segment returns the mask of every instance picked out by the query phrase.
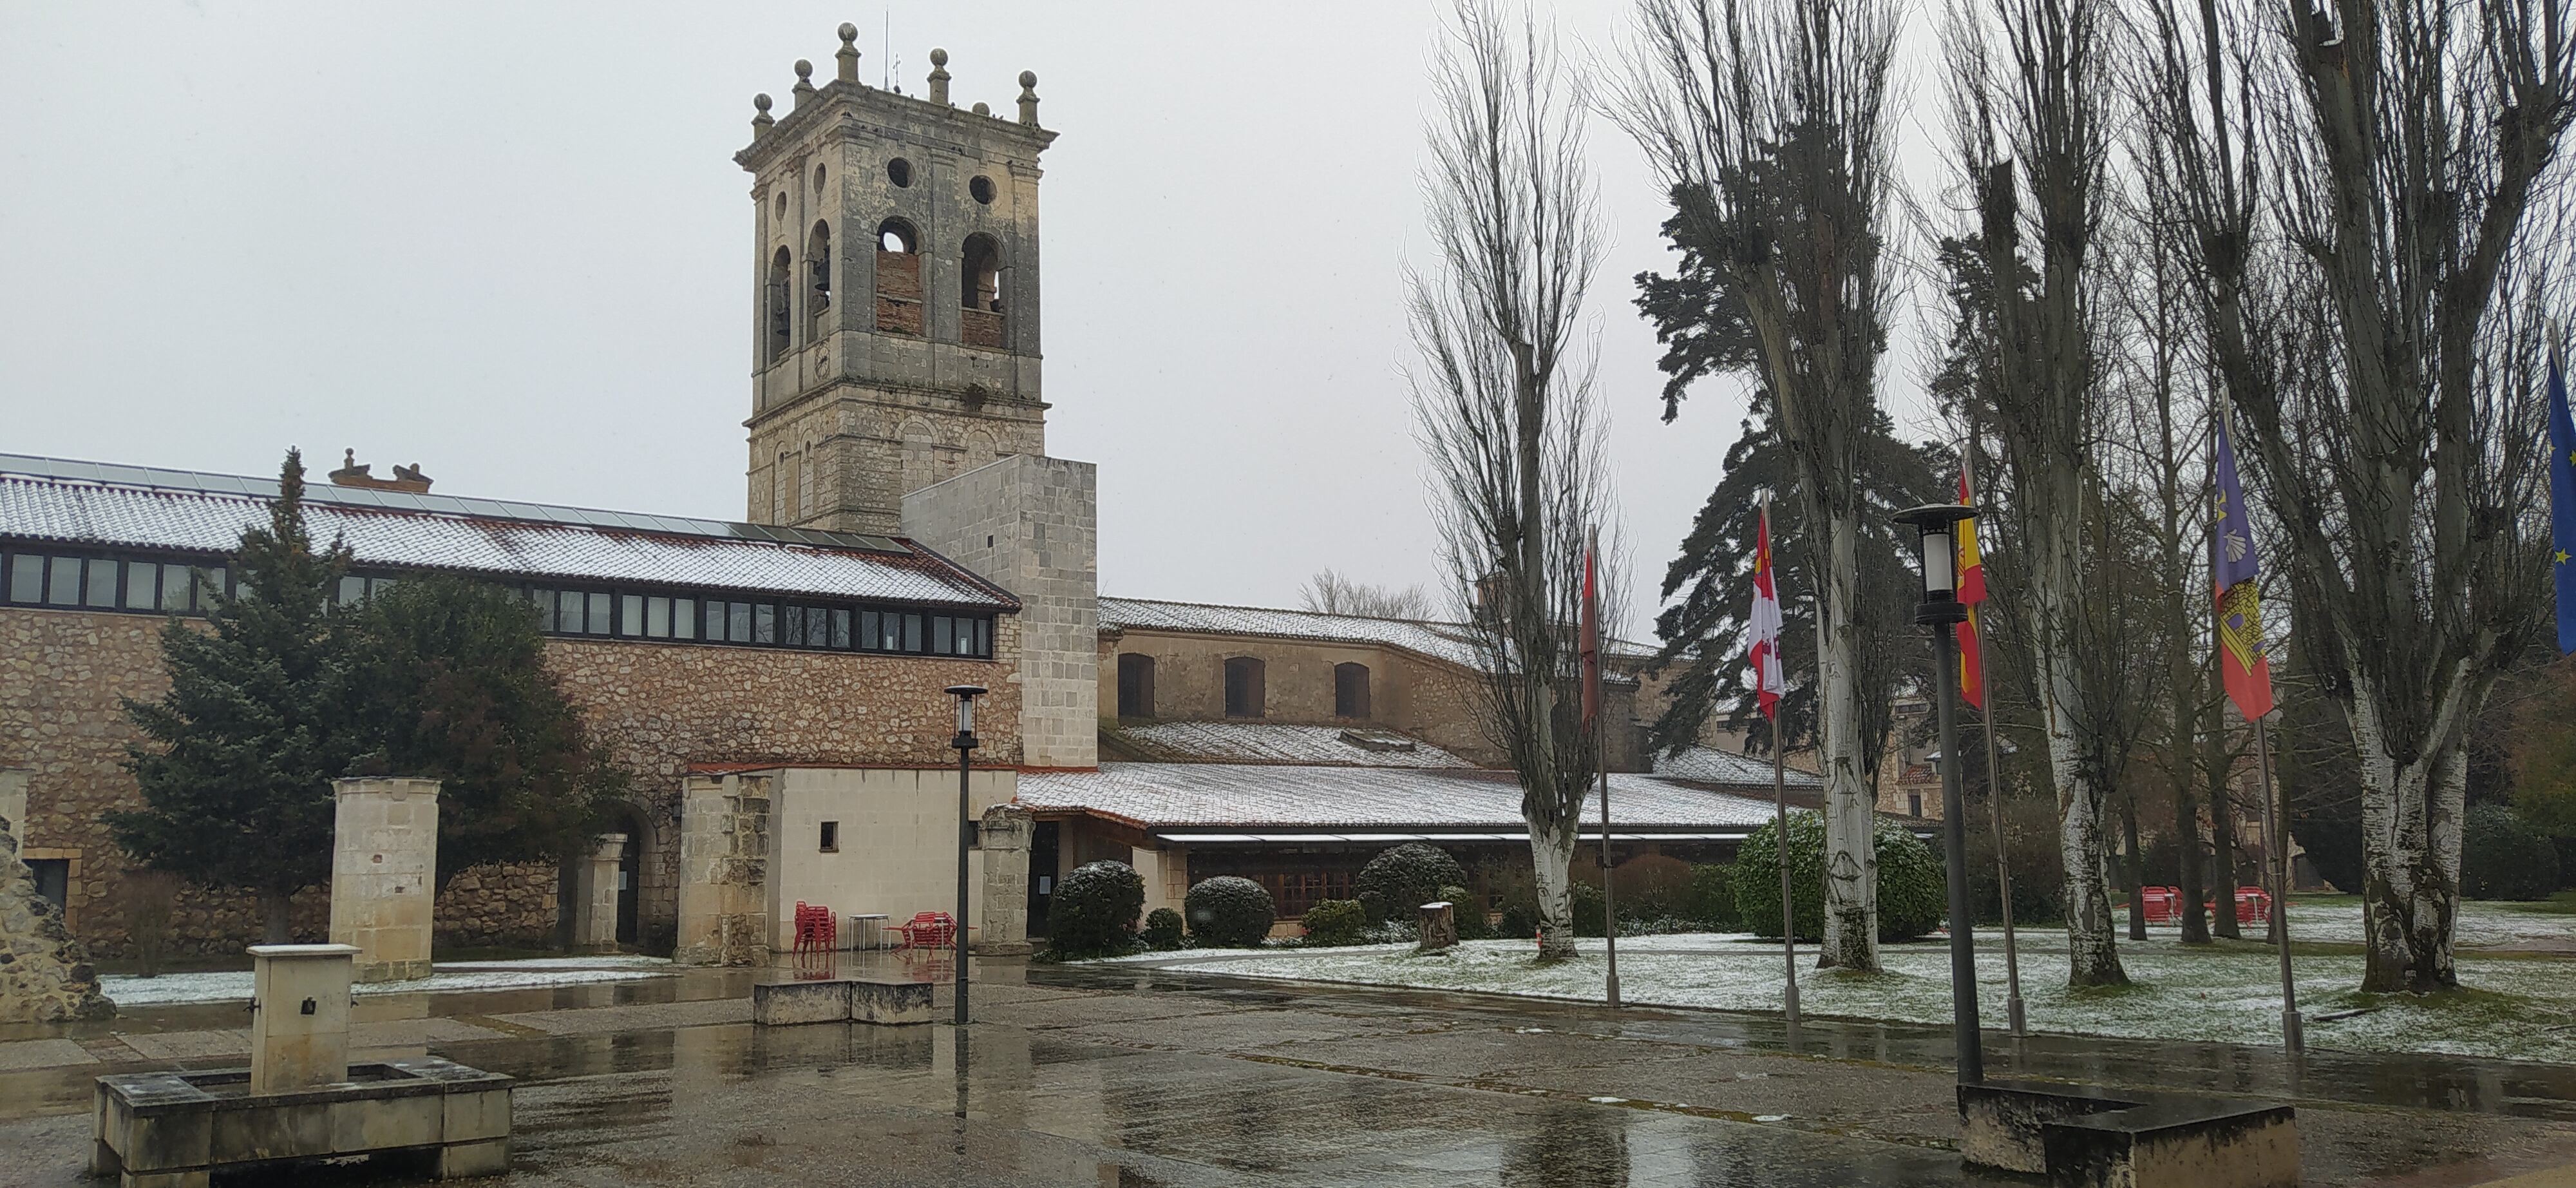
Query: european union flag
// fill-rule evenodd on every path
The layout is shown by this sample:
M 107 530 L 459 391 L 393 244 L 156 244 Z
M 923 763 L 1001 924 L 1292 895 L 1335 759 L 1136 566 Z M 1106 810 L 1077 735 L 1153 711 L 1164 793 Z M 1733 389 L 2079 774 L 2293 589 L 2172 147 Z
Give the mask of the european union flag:
M 2555 579 L 2558 642 L 2563 654 L 2576 651 L 2576 563 L 2570 560 L 2576 553 L 2576 423 L 2571 420 L 2562 363 L 2554 347 L 2550 359 L 2548 386 L 2548 420 L 2551 449 L 2550 476 L 2553 533 L 2552 562 Z

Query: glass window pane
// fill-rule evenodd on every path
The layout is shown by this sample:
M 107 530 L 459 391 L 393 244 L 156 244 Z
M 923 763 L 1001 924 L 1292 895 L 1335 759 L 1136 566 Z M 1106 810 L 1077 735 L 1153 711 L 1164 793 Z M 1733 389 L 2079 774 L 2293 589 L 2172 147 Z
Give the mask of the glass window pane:
M 9 556 L 9 600 L 18 603 L 37 603 L 42 601 L 43 592 L 44 560 L 43 556 L 20 553 Z
M 216 595 L 224 594 L 227 590 L 227 568 L 219 565 L 208 567 L 204 570 L 205 580 L 199 587 L 195 599 L 197 607 L 201 610 L 212 610 L 209 591 Z M 231 597 L 238 598 L 250 593 L 250 583 L 244 581 L 231 591 Z
M 977 619 L 976 624 L 976 655 L 989 658 L 991 654 L 991 635 L 992 619 Z
M 697 632 L 697 605 L 695 600 L 686 598 L 673 599 L 673 615 L 674 637 L 685 640 L 696 638 Z
M 776 616 L 775 604 L 765 603 L 754 604 L 754 637 L 752 642 L 766 644 L 775 642 Z
M 338 580 L 337 601 L 339 605 L 350 605 L 362 600 L 366 592 L 366 579 L 355 575 L 347 575 Z
M 377 577 L 370 579 L 369 597 L 382 596 L 396 586 L 398 579 L 391 577 Z
M 581 591 L 559 591 L 557 601 L 558 609 L 556 630 L 563 633 L 578 634 L 584 631 L 586 600 Z
M 646 601 L 645 635 L 652 638 L 670 638 L 670 598 L 655 596 Z
M 930 623 L 931 653 L 936 654 L 949 654 L 954 651 L 953 638 L 953 619 L 948 616 L 931 616 Z
M 646 625 L 643 596 L 634 594 L 621 595 L 620 634 L 631 637 L 646 634 Z
M 159 567 L 156 563 L 131 562 L 126 565 L 125 605 L 128 609 L 152 610 L 157 608 Z
M 805 631 L 806 621 L 806 609 L 801 606 L 791 605 L 784 608 L 785 630 L 783 642 L 789 646 L 802 647 L 806 645 Z
M 834 609 L 832 613 L 831 636 L 829 646 L 835 649 L 846 650 L 851 647 L 851 612 L 846 609 Z
M 92 558 L 87 561 L 87 577 L 86 606 L 108 608 L 117 604 L 117 579 L 119 567 L 115 561 L 102 558 Z
M 590 592 L 588 596 L 589 613 L 587 634 L 600 635 L 609 634 L 612 626 L 612 600 L 609 594 L 602 592 Z
M 165 564 L 160 567 L 160 579 L 158 609 L 174 613 L 185 612 L 191 608 L 195 576 L 187 565 Z
M 751 605 L 743 602 L 732 602 L 727 604 L 728 614 L 728 631 L 727 638 L 732 642 L 746 643 L 751 641 Z
M 874 611 L 860 611 L 858 617 L 858 647 L 864 650 L 876 650 L 881 647 L 880 630 L 880 614 Z
M 83 562 L 81 558 L 53 557 L 50 564 L 46 603 L 53 605 L 76 606 L 79 602 L 79 588 Z
M 904 622 L 903 641 L 900 650 L 917 653 L 923 650 L 924 621 L 925 615 L 915 613 L 903 615 Z

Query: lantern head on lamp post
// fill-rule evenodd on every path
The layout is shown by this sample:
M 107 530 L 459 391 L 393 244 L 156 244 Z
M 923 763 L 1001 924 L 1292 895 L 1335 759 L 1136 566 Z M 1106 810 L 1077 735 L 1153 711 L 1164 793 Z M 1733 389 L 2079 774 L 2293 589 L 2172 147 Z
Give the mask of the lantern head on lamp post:
M 1958 522 L 1974 516 L 1974 509 L 1961 504 L 1933 504 L 1897 512 L 1894 521 L 1916 529 L 1923 589 L 1914 620 L 1931 628 L 1935 646 L 1936 699 L 1943 798 L 1949 935 L 1952 963 L 1955 1041 L 1960 1083 L 1975 1083 L 1983 1080 L 1981 1041 L 1977 1011 L 1975 963 L 1969 902 L 1954 703 L 1958 677 L 1953 628 L 1966 619 L 1966 607 L 1957 599 L 1955 533 Z
M 955 734 L 950 744 L 958 753 L 960 830 L 957 839 L 957 897 L 954 923 L 955 967 L 954 1022 L 962 1026 L 969 1021 L 968 928 L 970 893 L 969 860 L 975 831 L 969 793 L 971 753 L 979 744 L 973 729 L 974 700 L 988 692 L 984 687 L 962 684 L 944 690 L 956 700 Z

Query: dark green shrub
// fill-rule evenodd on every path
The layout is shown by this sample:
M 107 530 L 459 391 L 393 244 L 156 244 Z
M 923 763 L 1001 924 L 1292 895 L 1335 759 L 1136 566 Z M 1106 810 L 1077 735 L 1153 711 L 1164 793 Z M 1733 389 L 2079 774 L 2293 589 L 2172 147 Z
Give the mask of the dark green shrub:
M 1600 887 L 1592 883 L 1576 880 L 1571 883 L 1569 899 L 1575 935 L 1579 937 L 1599 937 L 1605 935 L 1604 903 Z
M 1184 920 L 1180 913 L 1168 908 L 1157 908 L 1146 915 L 1140 937 L 1153 951 L 1168 952 L 1181 948 L 1184 940 Z
M 1318 946 L 1332 946 L 1356 944 L 1368 923 L 1364 908 L 1355 900 L 1327 900 L 1316 903 L 1300 920 L 1306 931 L 1306 943 Z
M 1879 867 L 1879 929 L 1881 941 L 1911 939 L 1941 925 L 1946 895 L 1941 867 L 1924 843 L 1893 822 L 1879 821 L 1873 840 Z M 1767 822 L 1743 841 L 1729 879 L 1744 927 L 1762 937 L 1780 935 L 1779 861 L 1776 855 L 1776 825 Z M 1823 928 L 1824 825 L 1820 814 L 1802 810 L 1789 814 L 1790 866 L 1796 926 L 1800 940 L 1821 939 Z
M 1199 882 L 1187 891 L 1184 904 L 1192 936 L 1205 947 L 1251 948 L 1260 946 L 1268 936 L 1276 918 L 1273 898 L 1257 882 L 1236 876 L 1218 876 Z
M 1720 931 L 1739 931 L 1742 927 L 1730 881 L 1730 867 L 1713 863 L 1696 866 L 1692 870 L 1691 882 L 1681 915 L 1684 919 Z
M 1354 878 L 1354 895 L 1363 906 L 1371 923 L 1413 920 L 1420 904 L 1437 899 L 1442 886 L 1464 886 L 1470 882 L 1462 866 L 1450 855 L 1436 847 L 1418 842 L 1399 845 L 1377 854 Z
M 2494 804 L 2470 805 L 2463 824 L 2461 889 L 2464 897 L 2472 899 L 2533 901 L 2547 899 L 2558 883 L 2557 853 L 2552 843 L 2506 806 Z
M 1132 867 L 1116 861 L 1098 861 L 1078 867 L 1059 884 L 1049 906 L 1050 947 L 1059 957 L 1076 958 L 1123 954 L 1128 951 L 1144 897 L 1144 882 Z
M 1489 939 L 1495 934 L 1488 920 L 1483 899 L 1468 888 L 1460 886 L 1444 886 L 1439 889 L 1437 899 L 1452 902 L 1458 937 L 1461 941 Z
M 1615 892 L 1615 909 L 1622 921 L 1653 921 L 1684 918 L 1693 877 L 1691 864 L 1670 856 L 1649 854 L 1638 856 L 1618 865 L 1613 872 L 1612 888 Z
M 1520 902 L 1507 903 L 1495 930 L 1500 938 L 1514 940 L 1534 940 L 1538 929 L 1538 916 L 1534 903 Z

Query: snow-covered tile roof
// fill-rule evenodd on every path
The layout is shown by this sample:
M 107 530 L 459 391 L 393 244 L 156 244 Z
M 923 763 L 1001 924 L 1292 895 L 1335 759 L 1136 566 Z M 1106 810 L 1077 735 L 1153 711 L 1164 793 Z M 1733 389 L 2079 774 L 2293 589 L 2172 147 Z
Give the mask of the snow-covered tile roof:
M 1515 832 L 1523 829 L 1520 788 L 1507 771 L 1172 763 L 1103 763 L 1096 772 L 1026 772 L 1018 781 L 1018 803 L 1034 811 L 1092 812 L 1147 827 L 1464 829 Z M 1767 800 L 1677 784 L 1647 774 L 1612 774 L 1614 830 L 1744 829 L 1769 821 L 1774 808 Z M 1600 819 L 1597 792 L 1584 812 L 1587 821 Z
M 1298 610 L 1164 601 L 1103 596 L 1098 599 L 1098 621 L 1102 631 L 1133 629 L 1259 636 L 1393 646 L 1471 668 L 1479 662 L 1466 625 L 1446 622 L 1389 619 Z M 1655 649 L 1632 641 L 1612 640 L 1611 653 L 1633 659 L 1651 658 Z
M 929 551 L 900 539 L 312 484 L 308 486 L 304 521 L 317 540 L 344 539 L 360 566 L 433 569 L 499 577 L 684 585 L 743 591 L 1014 610 L 1013 596 Z M 241 529 L 265 520 L 275 481 L 0 454 L 0 537 L 111 547 L 224 552 L 236 547 Z
M 1453 753 L 1395 732 L 1380 729 L 1256 722 L 1168 721 L 1116 727 L 1117 738 L 1131 749 L 1157 761 L 1320 764 L 1375 767 L 1464 768 L 1474 766 Z
M 1654 774 L 1674 779 L 1733 785 L 1768 785 L 1773 777 L 1770 760 L 1702 746 L 1692 746 L 1677 755 L 1653 754 L 1652 759 Z M 1783 774 L 1783 784 L 1788 788 L 1813 789 L 1821 786 L 1818 776 L 1789 767 Z

